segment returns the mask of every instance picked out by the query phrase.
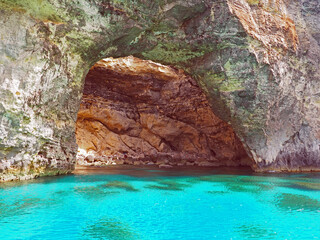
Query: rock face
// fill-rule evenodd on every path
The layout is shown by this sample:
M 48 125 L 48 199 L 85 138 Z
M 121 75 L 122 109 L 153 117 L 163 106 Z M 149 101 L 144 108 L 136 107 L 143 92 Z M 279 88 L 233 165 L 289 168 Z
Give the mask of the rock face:
M 320 162 L 319 108 L 320 50 L 319 44 L 320 20 L 320 1 L 297 1 L 293 3 L 289 1 L 263 1 L 228 1 L 231 13 L 237 16 L 245 30 L 253 39 L 249 41 L 250 52 L 254 54 L 259 66 L 265 63 L 267 68 L 258 70 L 254 68 L 252 70 L 262 73 L 259 77 L 251 72 L 248 76 L 255 75 L 255 81 L 247 79 L 239 80 L 246 90 L 241 94 L 247 96 L 240 100 L 235 96 L 227 97 L 237 104 L 233 111 L 241 119 L 243 131 L 242 136 L 258 165 L 258 170 L 288 170 L 292 171 L 307 170 L 319 170 Z M 243 124 L 245 117 L 251 118 L 253 113 L 252 122 L 247 126 Z M 257 85 L 250 91 L 246 86 L 250 86 L 250 82 Z M 239 78 L 246 75 L 243 70 L 241 75 L 237 74 Z M 232 72 L 235 67 L 231 67 Z M 247 110 L 250 114 L 245 113 Z
M 132 57 L 114 59 L 110 58 L 99 61 L 90 70 L 85 80 L 84 93 L 78 114 L 76 133 L 77 143 L 79 147 L 78 164 L 94 165 L 118 163 L 138 164 L 177 165 L 235 166 L 250 164 L 245 151 L 229 125 L 222 121 L 214 115 L 204 94 L 193 79 L 187 76 L 181 71 L 156 63 Z
M 0 160 L 1 180 L 22 179 L 45 175 L 70 172 L 74 166 L 77 149 L 75 138 L 75 123 L 81 99 L 85 76 L 94 63 L 105 57 L 122 57 L 131 55 L 182 69 L 196 80 L 207 96 L 213 112 L 222 120 L 229 123 L 243 144 L 247 152 L 255 161 L 257 171 L 276 170 L 319 170 L 320 162 L 320 92 L 320 72 L 319 68 L 320 50 L 320 4 L 318 0 L 233 0 L 215 1 L 209 0 L 167 1 L 159 0 L 121 1 L 87 0 L 69 1 L 47 0 L 1 0 L 0 5 Z

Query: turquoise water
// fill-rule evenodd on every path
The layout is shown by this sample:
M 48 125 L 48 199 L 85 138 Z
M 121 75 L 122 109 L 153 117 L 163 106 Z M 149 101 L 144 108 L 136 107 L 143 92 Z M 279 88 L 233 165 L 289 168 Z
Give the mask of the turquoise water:
M 86 174 L 44 178 L 22 183 L 9 183 L 0 185 L 0 239 L 96 239 L 131 240 L 135 239 L 152 240 L 160 240 L 243 239 L 320 239 L 320 174 L 264 175 L 253 176 L 246 172 L 222 174 L 214 170 L 210 171 L 196 170 L 182 173 L 176 170 L 164 171 L 149 169 L 134 169 L 105 174 Z

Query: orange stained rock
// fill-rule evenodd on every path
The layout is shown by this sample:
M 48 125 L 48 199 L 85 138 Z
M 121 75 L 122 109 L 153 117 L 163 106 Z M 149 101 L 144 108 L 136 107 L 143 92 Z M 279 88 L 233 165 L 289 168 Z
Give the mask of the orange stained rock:
M 282 53 L 286 52 L 288 50 L 296 51 L 299 43 L 295 25 L 292 19 L 287 16 L 286 7 L 282 0 L 273 1 L 269 0 L 259 1 L 259 4 L 255 5 L 251 5 L 245 0 L 228 0 L 228 4 L 231 12 L 237 16 L 247 33 L 251 35 L 254 38 L 260 41 L 268 50 L 268 55 L 265 60 L 269 63 L 272 61 L 280 58 Z
M 204 94 L 193 79 L 184 74 L 183 71 L 156 63 L 131 57 L 117 59 L 111 58 L 102 60 L 93 66 L 87 76 L 84 90 L 84 94 L 78 115 L 76 137 L 79 148 L 87 154 L 92 154 L 100 161 L 111 161 L 115 158 L 124 160 L 136 165 L 138 161 L 151 162 L 162 164 L 169 161 L 170 165 L 188 161 L 209 162 L 213 165 L 247 165 L 247 160 L 245 151 L 230 126 L 214 115 Z

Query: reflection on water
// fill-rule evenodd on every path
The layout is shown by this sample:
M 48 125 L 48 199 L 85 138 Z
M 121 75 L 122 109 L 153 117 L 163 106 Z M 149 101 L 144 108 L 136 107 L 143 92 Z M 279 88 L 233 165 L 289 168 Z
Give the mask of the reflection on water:
M 288 187 L 294 188 L 302 190 L 309 190 L 320 191 L 320 183 L 318 182 L 311 182 L 305 181 L 301 180 L 303 181 L 296 181 L 289 185 Z
M 200 181 L 215 182 L 221 182 L 226 183 L 230 182 L 235 183 L 233 182 L 237 181 L 236 177 L 231 175 L 212 175 L 210 176 L 201 176 L 198 178 Z
M 190 169 L 173 169 L 165 170 L 130 167 L 113 168 L 107 173 L 107 168 L 99 169 L 98 173 L 92 174 L 92 168 L 86 173 L 83 168 L 79 174 L 66 176 L 44 178 L 30 181 L 4 184 L 0 185 L 0 227 L 1 239 L 17 239 L 17 230 L 22 239 L 125 239 L 157 240 L 180 239 L 188 240 L 209 239 L 312 239 L 320 236 L 318 222 L 320 215 L 320 174 L 254 174 L 243 168 L 236 174 L 235 170 L 226 172 L 215 169 L 195 168 L 193 173 Z

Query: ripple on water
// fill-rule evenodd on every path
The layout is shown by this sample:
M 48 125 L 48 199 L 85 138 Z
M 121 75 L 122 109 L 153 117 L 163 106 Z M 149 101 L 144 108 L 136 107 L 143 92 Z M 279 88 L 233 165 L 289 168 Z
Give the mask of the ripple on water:
M 320 197 L 317 187 L 320 183 L 319 179 L 306 176 L 250 176 L 228 174 L 197 176 L 193 175 L 171 176 L 151 175 L 134 177 L 130 175 L 117 175 L 95 175 L 67 176 L 48 179 L 51 181 L 38 181 L 0 188 L 0 239 L 60 239 L 121 239 L 125 240 L 148 239 L 157 240 L 180 239 L 186 240 L 215 239 L 284 239 L 305 240 L 320 236 L 318 223 L 320 211 Z M 289 187 L 299 185 L 298 188 Z
M 0 202 L 0 220 L 3 220 L 4 218 L 17 216 L 18 215 L 22 215 L 27 214 L 34 209 L 45 208 L 49 206 L 53 206 L 59 204 L 59 203 L 60 202 L 55 199 L 49 198 L 44 199 L 32 197 L 24 197 L 24 198 L 17 200 L 10 204 L 2 202 Z

